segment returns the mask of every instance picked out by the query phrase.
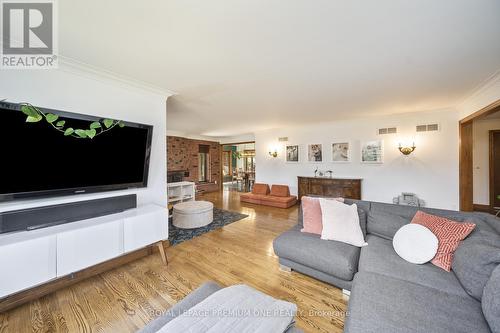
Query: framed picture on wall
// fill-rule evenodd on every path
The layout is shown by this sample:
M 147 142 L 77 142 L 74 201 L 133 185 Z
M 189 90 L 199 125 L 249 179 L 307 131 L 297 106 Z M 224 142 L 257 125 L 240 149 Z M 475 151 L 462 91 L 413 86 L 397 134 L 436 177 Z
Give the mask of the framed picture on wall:
M 323 157 L 322 144 L 309 144 L 308 147 L 308 161 L 311 162 L 321 162 L 323 161 Z
M 383 163 L 383 140 L 374 140 L 362 142 L 361 147 L 361 163 L 371 163 L 378 164 Z
M 299 145 L 295 145 L 290 144 L 286 145 L 286 162 L 289 163 L 297 163 L 301 160 L 299 160 L 300 155 L 299 157 L 300 152 Z
M 350 142 L 346 140 L 341 140 L 334 142 L 331 146 L 332 162 L 335 163 L 347 163 L 351 161 L 351 151 Z

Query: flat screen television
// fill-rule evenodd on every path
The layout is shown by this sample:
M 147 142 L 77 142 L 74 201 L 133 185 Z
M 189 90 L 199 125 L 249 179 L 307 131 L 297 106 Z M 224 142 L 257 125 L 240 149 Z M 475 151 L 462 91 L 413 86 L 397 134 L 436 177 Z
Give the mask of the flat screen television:
M 0 201 L 8 201 L 17 199 L 77 194 L 146 187 L 148 182 L 148 176 L 153 126 L 129 122 L 119 119 L 108 119 L 86 115 L 4 102 L 0 102 Z

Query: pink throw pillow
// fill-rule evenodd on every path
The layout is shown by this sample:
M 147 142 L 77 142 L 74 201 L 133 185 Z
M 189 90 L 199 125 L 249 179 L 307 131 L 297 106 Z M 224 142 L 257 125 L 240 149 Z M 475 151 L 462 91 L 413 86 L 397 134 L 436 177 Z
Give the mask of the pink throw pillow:
M 303 215 L 303 227 L 301 230 L 301 232 L 311 233 L 321 235 L 323 227 L 322 222 L 322 215 L 320 203 L 319 198 L 303 196 L 301 200 L 302 209 Z M 344 198 L 337 198 L 333 199 L 340 202 L 344 202 Z
M 468 236 L 472 232 L 476 225 L 472 223 L 460 223 L 446 218 L 433 215 L 418 211 L 415 215 L 411 222 L 425 226 L 435 234 L 438 239 L 438 250 L 431 262 L 435 265 L 449 272 L 450 271 L 454 253 L 458 247 L 460 242 Z

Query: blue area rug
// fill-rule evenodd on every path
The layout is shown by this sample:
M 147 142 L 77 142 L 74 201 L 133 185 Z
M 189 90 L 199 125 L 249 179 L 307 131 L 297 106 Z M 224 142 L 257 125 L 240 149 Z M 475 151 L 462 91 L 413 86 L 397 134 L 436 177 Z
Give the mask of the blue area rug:
M 213 214 L 214 216 L 214 221 L 210 224 L 204 227 L 193 229 L 183 229 L 175 227 L 172 223 L 172 221 L 170 218 L 169 225 L 169 240 L 172 245 L 175 245 L 199 236 L 208 232 L 221 228 L 226 225 L 236 222 L 249 216 L 244 214 L 214 208 Z

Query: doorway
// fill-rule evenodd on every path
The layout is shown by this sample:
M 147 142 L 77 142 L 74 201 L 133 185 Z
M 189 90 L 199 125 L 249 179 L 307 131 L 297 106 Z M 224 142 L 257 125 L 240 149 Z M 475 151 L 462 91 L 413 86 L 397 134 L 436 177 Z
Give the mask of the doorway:
M 491 104 L 465 118 L 459 122 L 459 185 L 460 207 L 460 211 L 478 211 L 495 213 L 494 207 L 500 207 L 500 201 L 496 197 L 500 192 L 495 193 L 498 189 L 495 188 L 496 177 L 500 178 L 500 171 L 493 178 L 492 171 L 496 164 L 500 164 L 500 154 L 492 153 L 492 140 L 490 131 L 500 131 L 500 100 Z
M 241 143 L 236 143 L 222 144 L 222 174 L 223 180 L 222 185 L 224 191 L 250 192 L 255 182 L 256 159 L 255 161 L 255 142 L 243 142 Z

